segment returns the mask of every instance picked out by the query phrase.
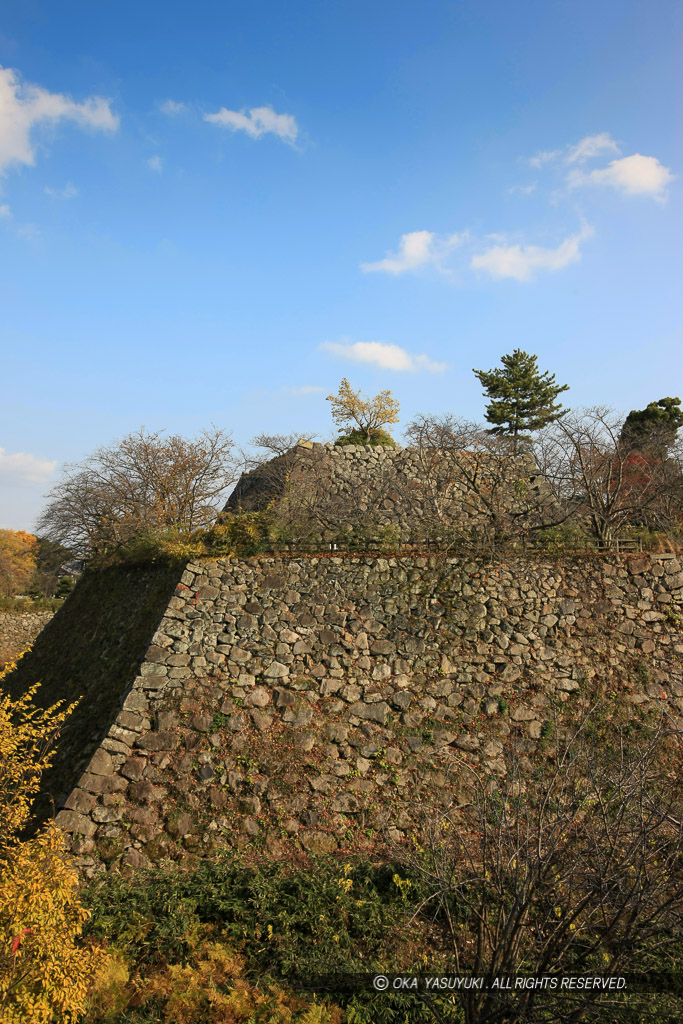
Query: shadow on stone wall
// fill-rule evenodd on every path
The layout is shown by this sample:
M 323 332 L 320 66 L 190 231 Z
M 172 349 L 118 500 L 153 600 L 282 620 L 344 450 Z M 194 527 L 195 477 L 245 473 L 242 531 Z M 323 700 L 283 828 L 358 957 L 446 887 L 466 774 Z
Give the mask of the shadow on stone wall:
M 12 697 L 18 697 L 37 681 L 41 684 L 34 701 L 41 707 L 48 707 L 60 700 L 70 703 L 81 698 L 74 712 L 67 720 L 55 745 L 56 755 L 53 767 L 44 774 L 41 794 L 36 803 L 36 821 L 44 821 L 62 803 L 119 713 L 123 696 L 138 672 L 140 663 L 182 571 L 182 566 L 136 566 L 114 568 L 85 574 L 62 607 L 41 632 L 32 650 L 2 684 Z

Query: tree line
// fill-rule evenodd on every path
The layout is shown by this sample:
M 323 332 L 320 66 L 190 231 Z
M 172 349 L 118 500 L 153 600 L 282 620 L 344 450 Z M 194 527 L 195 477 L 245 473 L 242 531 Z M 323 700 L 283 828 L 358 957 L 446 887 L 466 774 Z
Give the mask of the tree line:
M 680 398 L 665 397 L 623 417 L 605 406 L 576 410 L 564 409 L 556 399 L 569 388 L 538 368 L 537 357 L 515 348 L 495 369 L 474 371 L 487 399 L 484 425 L 451 415 L 419 415 L 403 430 L 408 445 L 419 460 L 423 534 L 440 537 L 446 547 L 473 540 L 494 548 L 511 540 L 547 537 L 549 531 L 577 532 L 608 547 L 624 530 L 637 529 L 676 534 L 681 528 L 683 505 L 683 454 L 678 434 L 683 418 Z M 66 468 L 61 481 L 50 494 L 37 528 L 42 543 L 56 544 L 81 558 L 97 558 L 111 554 L 142 534 L 157 535 L 170 531 L 184 537 L 214 528 L 228 492 L 242 471 L 262 466 L 291 449 L 302 435 L 259 435 L 250 442 L 261 454 L 244 453 L 225 430 L 213 427 L 192 439 L 142 429 Z M 343 499 L 328 492 L 329 467 L 323 451 L 308 463 L 308 480 L 299 479 L 273 513 L 280 536 L 311 537 L 318 528 L 372 532 L 375 502 L 355 492 Z M 397 446 L 387 429 L 399 421 L 399 405 L 388 389 L 367 400 L 343 378 L 337 394 L 327 396 L 338 432 L 334 445 Z M 415 490 L 390 472 L 376 481 L 376 499 L 389 487 L 408 507 L 415 499 Z M 286 477 L 290 467 L 273 463 L 272 474 Z M 542 482 L 542 488 L 529 488 L 533 476 Z

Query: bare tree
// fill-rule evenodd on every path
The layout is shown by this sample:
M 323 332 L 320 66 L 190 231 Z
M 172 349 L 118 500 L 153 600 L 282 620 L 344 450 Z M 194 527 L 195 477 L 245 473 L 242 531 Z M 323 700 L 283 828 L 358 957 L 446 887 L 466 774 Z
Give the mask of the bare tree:
M 541 478 L 533 460 L 528 454 L 514 455 L 508 438 L 495 436 L 478 424 L 448 416 L 437 417 L 420 415 L 406 429 L 405 434 L 412 443 L 419 467 L 419 477 L 407 483 L 408 495 L 420 510 L 421 528 L 428 536 L 440 536 L 444 549 L 467 540 L 495 549 L 501 543 L 563 521 L 569 513 L 561 508 Z
M 284 455 L 296 446 L 299 440 L 312 441 L 315 435 L 308 435 L 292 432 L 293 433 L 272 435 L 264 433 L 257 435 L 248 442 L 251 446 L 262 450 L 257 454 L 246 454 L 243 449 L 239 449 L 245 473 L 255 468 L 263 465 L 274 458 Z
M 623 417 L 606 407 L 595 407 L 570 413 L 541 432 L 536 440 L 534 452 L 539 468 L 557 496 L 574 517 L 587 521 L 594 536 L 608 546 L 624 527 L 650 525 L 656 528 L 670 529 L 681 516 L 683 493 L 680 454 L 673 450 L 671 456 L 663 458 L 652 451 L 641 451 L 636 440 L 623 430 Z
M 316 538 L 338 540 L 353 533 L 356 537 L 367 537 L 388 526 L 387 517 L 389 506 L 395 514 L 396 507 L 388 498 L 398 499 L 396 458 L 380 467 L 374 467 L 371 474 L 357 472 L 359 468 L 345 460 L 341 452 L 331 452 L 322 445 L 298 453 L 299 457 L 288 469 L 285 486 L 281 500 L 274 504 L 273 511 L 282 530 L 293 539 L 306 543 Z
M 48 503 L 39 520 L 38 530 L 49 539 L 61 543 L 83 557 L 108 553 L 143 531 L 154 532 L 170 528 L 186 533 L 213 523 L 219 510 L 221 498 L 235 478 L 236 465 L 233 455 L 233 443 L 228 434 L 217 428 L 202 432 L 197 439 L 189 439 L 176 435 L 163 438 L 162 431 L 148 433 L 142 428 L 114 444 L 101 447 L 82 462 L 66 466 L 62 481 L 48 494 Z
M 418 911 L 436 916 L 447 929 L 456 973 L 480 976 L 619 974 L 662 967 L 680 939 L 683 910 L 683 827 L 679 794 L 673 780 L 680 780 L 681 758 L 680 740 L 668 751 L 666 769 L 661 757 L 667 731 L 663 724 L 639 739 L 618 735 L 609 751 L 584 735 L 588 717 L 568 741 L 557 745 L 554 764 L 530 772 L 517 757 L 508 758 L 506 781 L 463 764 L 459 771 L 469 773 L 471 801 L 427 816 L 419 843 L 426 853 L 409 856 L 410 869 L 422 876 L 431 892 Z M 592 991 L 569 993 L 558 988 L 461 991 L 460 998 L 466 1024 L 515 1024 L 519 1021 L 545 1020 L 580 1021 L 592 1006 L 609 1007 Z

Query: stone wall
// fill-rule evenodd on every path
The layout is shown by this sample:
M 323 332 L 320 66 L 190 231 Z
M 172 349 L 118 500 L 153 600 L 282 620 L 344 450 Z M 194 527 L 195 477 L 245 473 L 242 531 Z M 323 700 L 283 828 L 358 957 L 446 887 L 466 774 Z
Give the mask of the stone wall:
M 85 875 L 104 869 L 196 860 L 224 844 L 262 845 L 271 857 L 350 848 L 371 850 L 380 835 L 400 842 L 410 831 L 422 806 L 445 806 L 465 790 L 468 766 L 505 774 L 504 750 L 531 757 L 546 745 L 552 730 L 572 722 L 599 693 L 638 714 L 665 707 L 675 728 L 683 728 L 683 644 L 677 603 L 683 598 L 683 571 L 674 556 L 660 556 L 494 565 L 460 559 L 318 557 L 227 559 L 188 565 L 157 626 L 134 680 L 124 693 L 119 712 L 57 816 Z
M 0 612 L 0 655 L 3 660 L 11 660 L 33 643 L 42 630 L 55 614 L 51 611 L 45 612 L 7 613 Z
M 289 485 L 292 498 L 284 505 L 278 505 L 278 510 L 293 520 L 309 517 L 313 522 L 327 527 L 331 537 L 339 527 L 365 520 L 377 525 L 398 528 L 400 541 L 408 541 L 425 526 L 429 534 L 453 519 L 474 519 L 481 505 L 476 489 L 467 488 L 457 456 L 408 448 L 323 444 L 301 441 L 296 447 L 242 476 L 227 502 L 224 512 L 248 512 L 263 509 L 271 500 L 283 498 Z M 533 463 L 526 457 L 505 457 L 505 469 L 510 479 L 502 483 L 499 460 L 489 455 L 488 462 L 494 470 L 496 500 L 502 506 L 511 508 L 520 505 L 518 481 L 525 482 L 526 500 L 548 499 L 547 490 Z M 480 454 L 472 457 L 477 459 L 478 488 L 487 474 L 487 458 Z
M 182 570 L 182 565 L 171 567 L 142 565 L 118 567 L 84 573 L 74 589 L 36 639 L 31 651 L 1 684 L 13 699 L 23 695 L 30 686 L 40 683 L 33 702 L 46 709 L 59 701 L 77 705 L 61 729 L 54 765 L 43 774 L 41 793 L 34 807 L 37 822 L 54 814 L 54 807 L 66 798 L 103 739 L 120 710 L 122 695 L 137 675 L 151 636 L 164 613 Z

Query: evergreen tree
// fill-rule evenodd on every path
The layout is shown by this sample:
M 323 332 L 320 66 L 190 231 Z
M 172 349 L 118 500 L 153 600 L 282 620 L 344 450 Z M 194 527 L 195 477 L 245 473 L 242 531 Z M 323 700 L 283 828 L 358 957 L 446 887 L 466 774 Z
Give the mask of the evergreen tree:
M 513 454 L 517 454 L 521 444 L 529 439 L 527 432 L 537 430 L 562 417 L 568 410 L 560 413 L 561 404 L 555 404 L 555 400 L 560 393 L 569 389 L 568 385 L 560 386 L 555 383 L 555 376 L 548 373 L 538 373 L 537 357 L 515 348 L 511 355 L 502 356 L 503 369 L 494 369 L 489 371 L 473 370 L 490 401 L 486 408 L 486 419 L 495 425 L 489 432 L 496 435 L 511 437 Z
M 665 397 L 656 402 L 650 402 L 644 410 L 631 410 L 623 425 L 620 436 L 621 443 L 627 446 L 655 454 L 664 459 L 669 449 L 673 446 L 678 430 L 683 424 L 683 412 L 680 398 Z

